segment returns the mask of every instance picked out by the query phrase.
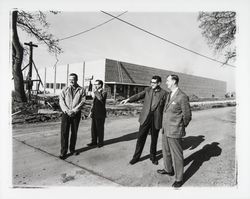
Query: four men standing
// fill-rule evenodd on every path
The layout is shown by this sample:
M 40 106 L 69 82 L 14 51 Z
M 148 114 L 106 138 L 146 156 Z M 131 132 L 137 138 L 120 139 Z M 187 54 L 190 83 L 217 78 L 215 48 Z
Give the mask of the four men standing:
M 176 75 L 168 75 L 166 85 L 171 92 L 169 93 L 160 87 L 161 81 L 161 76 L 153 76 L 150 83 L 152 85 L 143 91 L 121 102 L 121 104 L 125 104 L 128 102 L 132 102 L 144 99 L 143 107 L 139 119 L 140 124 L 135 151 L 133 157 L 130 162 L 132 165 L 139 161 L 141 155 L 146 141 L 147 136 L 150 130 L 151 137 L 150 158 L 153 164 L 157 165 L 158 161 L 156 157 L 157 147 L 157 143 L 159 131 L 162 127 L 162 145 L 164 169 L 157 170 L 158 174 L 175 175 L 175 181 L 172 187 L 178 187 L 182 186 L 183 180 L 183 172 L 184 168 L 183 161 L 183 152 L 181 144 L 182 138 L 186 134 L 185 129 L 191 120 L 192 116 L 188 96 L 178 88 L 179 77 Z M 78 127 L 81 116 L 81 108 L 85 101 L 85 91 L 77 83 L 77 75 L 73 73 L 69 75 L 70 86 L 63 89 L 60 95 L 60 106 L 62 110 L 61 139 L 61 153 L 60 158 L 65 160 L 68 148 L 69 129 L 71 126 L 70 151 L 71 153 L 77 155 L 75 148 Z M 87 146 L 95 146 L 102 147 L 104 138 L 104 126 L 106 115 L 106 110 L 105 106 L 106 102 L 107 94 L 103 89 L 103 82 L 100 80 L 95 80 L 95 89 L 92 94 L 93 102 L 90 115 L 92 119 L 91 130 L 91 142 Z

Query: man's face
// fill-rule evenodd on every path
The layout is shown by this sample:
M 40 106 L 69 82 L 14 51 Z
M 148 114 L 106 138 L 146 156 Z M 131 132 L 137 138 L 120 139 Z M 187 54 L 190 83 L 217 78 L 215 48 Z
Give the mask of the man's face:
M 166 82 L 168 88 L 171 89 L 173 86 L 175 82 L 176 81 L 172 80 L 171 76 L 168 76 Z
M 72 86 L 76 86 L 77 84 L 77 80 L 75 76 L 69 76 L 69 85 Z
M 94 85 L 96 90 L 99 90 L 97 89 L 101 88 L 101 83 L 100 85 L 98 81 L 95 81 Z
M 152 79 L 151 82 L 151 88 L 154 89 L 155 89 L 160 86 L 160 82 L 156 82 L 158 81 L 156 79 Z

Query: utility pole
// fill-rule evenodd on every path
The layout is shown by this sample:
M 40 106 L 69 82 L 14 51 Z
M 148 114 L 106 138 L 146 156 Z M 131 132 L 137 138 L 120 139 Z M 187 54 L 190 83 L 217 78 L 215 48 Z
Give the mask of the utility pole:
M 54 91 L 54 95 L 56 92 L 56 77 L 57 69 L 57 65 L 55 63 L 54 70 L 54 85 L 53 87 Z
M 47 85 L 46 80 L 46 74 L 47 76 L 46 72 L 47 74 L 46 68 L 45 66 L 44 70 L 45 68 L 44 75 L 44 95 L 46 92 L 46 83 Z
M 29 102 L 31 99 L 31 92 L 33 84 L 32 79 L 32 72 L 33 56 L 33 47 L 38 47 L 38 45 L 36 45 L 31 42 L 27 43 L 24 43 L 24 44 L 29 46 L 30 51 L 29 58 L 29 70 L 27 78 L 27 82 L 28 96 Z
M 69 70 L 69 64 L 67 64 L 67 68 L 66 81 L 66 83 L 67 81 L 66 86 L 68 86 L 68 82 Z

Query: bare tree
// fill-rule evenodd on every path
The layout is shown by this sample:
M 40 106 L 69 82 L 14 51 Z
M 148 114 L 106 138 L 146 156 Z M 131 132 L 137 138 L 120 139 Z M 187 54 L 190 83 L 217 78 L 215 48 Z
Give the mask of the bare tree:
M 24 49 L 19 39 L 18 34 L 17 27 L 29 34 L 31 36 L 36 38 L 40 42 L 44 43 L 48 48 L 48 52 L 58 54 L 62 52 L 62 49 L 59 47 L 58 42 L 53 36 L 53 35 L 45 31 L 49 26 L 49 25 L 46 19 L 46 14 L 40 11 L 36 12 L 28 12 L 16 10 L 12 12 L 12 72 L 14 80 L 15 100 L 19 102 L 26 102 L 27 100 L 24 89 L 24 84 L 22 70 L 21 68 L 24 54 Z M 57 14 L 59 12 L 51 11 L 52 14 Z
M 199 27 L 202 29 L 202 35 L 206 38 L 208 45 L 212 48 L 213 48 L 215 53 L 223 53 L 225 58 L 225 63 L 226 63 L 230 60 L 234 60 L 236 56 L 236 50 L 234 40 L 235 42 L 236 24 L 236 13 L 231 11 L 227 11 L 223 12 L 200 12 L 198 18 L 198 19 L 200 23 Z

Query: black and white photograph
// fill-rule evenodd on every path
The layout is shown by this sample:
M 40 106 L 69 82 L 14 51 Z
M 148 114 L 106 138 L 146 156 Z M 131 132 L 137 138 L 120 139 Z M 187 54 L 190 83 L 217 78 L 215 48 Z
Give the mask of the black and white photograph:
M 137 197 L 144 190 L 142 197 L 159 197 L 164 196 L 186 198 L 249 198 L 249 174 L 248 111 L 249 60 L 247 55 L 249 39 L 249 26 L 247 22 L 249 3 L 245 1 L 229 1 L 228 5 L 224 1 L 199 3 L 195 1 L 193 7 L 189 4 L 166 1 L 161 6 L 151 2 L 117 5 L 112 1 L 108 4 L 83 1 L 73 5 L 68 2 L 53 5 L 35 4 L 27 0 L 23 5 L 14 1 L 2 1 L 1 16 L 3 24 L 1 55 L 1 64 L 3 68 L 1 88 L 4 92 L 1 101 L 1 160 L 3 164 L 0 169 L 2 176 L 0 194 L 1 198 L 35 197 L 44 198 L 56 197 L 57 191 L 63 197 L 70 196 L 81 197 L 84 192 L 91 197 L 113 197 L 117 194 L 129 197 Z

